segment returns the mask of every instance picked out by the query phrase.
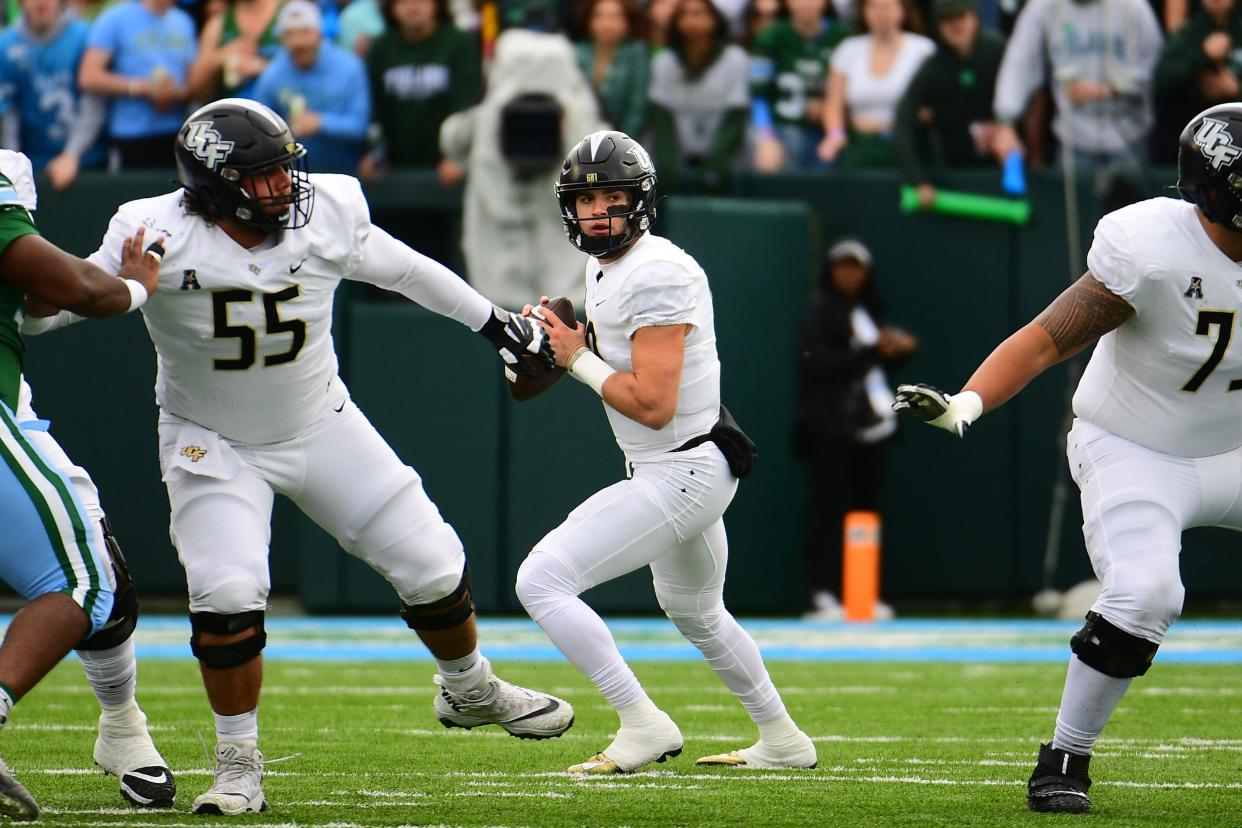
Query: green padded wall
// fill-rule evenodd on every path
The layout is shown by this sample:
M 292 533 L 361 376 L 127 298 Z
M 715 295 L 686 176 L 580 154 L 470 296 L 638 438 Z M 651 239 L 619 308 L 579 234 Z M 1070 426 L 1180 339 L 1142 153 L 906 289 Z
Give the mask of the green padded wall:
M 729 607 L 742 613 L 777 609 L 798 610 L 803 596 L 802 517 L 804 511 L 803 470 L 791 451 L 796 322 L 809 296 L 808 267 L 818 251 L 813 246 L 812 213 L 804 203 L 785 201 L 748 201 L 713 199 L 685 199 L 672 202 L 664 212 L 661 230 L 698 260 L 708 274 L 714 298 L 718 350 L 722 365 L 722 399 L 759 448 L 760 456 L 753 474 L 742 482 L 725 518 L 729 539 L 730 565 L 725 594 Z
M 891 319 L 921 337 L 922 351 L 893 377 L 956 387 L 998 341 L 1038 313 L 1069 281 L 1061 184 L 1053 172 L 1030 175 L 1032 220 L 1025 228 L 896 211 L 898 182 L 890 173 L 739 177 L 735 189 L 748 200 L 672 199 L 663 205 L 659 229 L 701 260 L 713 281 L 726 401 L 761 447 L 761 462 L 727 514 L 732 556 L 729 602 L 742 612 L 795 610 L 800 597 L 804 470 L 788 451 L 793 367 L 792 325 L 818 275 L 819 251 L 836 236 L 855 232 L 871 243 Z M 400 454 L 426 477 L 428 490 L 463 537 L 474 564 L 475 592 L 484 611 L 518 611 L 512 592 L 513 574 L 530 547 L 587 494 L 623 475 L 621 460 L 594 395 L 569 381 L 542 399 L 515 405 L 505 395 L 494 354 L 458 325 L 407 305 L 368 301 L 365 290 L 344 289 L 338 298 L 337 339 L 343 372 L 356 398 Z M 981 422 L 965 442 L 908 423 L 890 453 L 885 503 L 884 586 L 894 598 L 1028 596 L 1039 586 L 1052 480 L 1065 463 L 1057 448 L 1068 372 L 1061 366 L 1033 383 L 1015 402 Z M 140 319 L 88 323 L 31 341 L 28 368 L 39 410 L 74 459 L 91 470 L 145 593 L 184 595 L 184 579 L 167 536 L 167 505 L 155 454 L 152 352 Z M 277 500 L 271 557 L 274 589 L 299 592 L 310 609 L 395 610 L 391 589 L 281 499 Z M 86 175 L 66 194 L 42 192 L 38 222 L 47 237 L 78 255 L 93 251 L 118 203 L 170 190 L 168 174 Z M 367 187 L 376 223 L 411 241 L 435 237 L 434 255 L 452 261 L 461 190 L 440 188 L 432 175 L 415 171 Z M 1183 573 L 1191 598 L 1236 596 L 1242 573 L 1236 533 L 1194 529 L 1184 538 Z M 1062 587 L 1087 575 L 1076 492 L 1071 485 L 1057 578 Z M 648 576 L 640 572 L 589 596 L 606 612 L 655 610 Z M 997 175 L 983 171 L 957 174 L 943 183 L 952 188 L 994 193 Z M 1089 182 L 1082 182 L 1079 197 L 1084 248 L 1097 210 Z M 534 458 L 549 455 L 561 468 L 540 480 Z

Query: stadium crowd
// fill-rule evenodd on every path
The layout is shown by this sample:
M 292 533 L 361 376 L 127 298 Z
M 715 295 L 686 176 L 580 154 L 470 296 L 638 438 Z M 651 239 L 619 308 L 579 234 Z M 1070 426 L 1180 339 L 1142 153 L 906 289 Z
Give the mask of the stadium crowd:
M 731 172 L 899 166 L 925 201 L 933 197 L 936 168 L 993 165 L 1019 155 L 1034 166 L 1054 163 L 1065 152 L 1085 166 L 1134 169 L 1174 160 L 1178 127 L 1205 105 L 1242 98 L 1242 20 L 1233 0 L 1167 0 L 1157 9 L 1146 0 L 920 0 L 565 0 L 118 0 L 8 0 L 0 56 L 3 147 L 23 150 L 57 190 L 70 186 L 80 169 L 172 167 L 172 136 L 193 105 L 224 95 L 254 98 L 280 112 L 309 149 L 313 168 L 374 178 L 395 167 L 435 167 L 446 185 L 464 177 L 463 165 L 443 154 L 439 128 L 447 118 L 481 100 L 498 39 L 508 28 L 527 28 L 568 38 L 603 119 L 651 146 L 665 192 L 676 191 L 686 169 L 707 189 L 721 188 Z

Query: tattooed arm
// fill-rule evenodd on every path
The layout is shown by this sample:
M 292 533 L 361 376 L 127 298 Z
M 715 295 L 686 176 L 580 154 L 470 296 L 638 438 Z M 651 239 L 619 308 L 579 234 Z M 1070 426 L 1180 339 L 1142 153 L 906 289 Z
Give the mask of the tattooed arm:
M 1034 320 L 1007 338 L 982 363 L 963 388 L 979 395 L 987 412 L 1007 401 L 1047 368 L 1074 355 L 1133 316 L 1135 310 L 1128 302 L 1110 291 L 1088 271 L 1058 297 Z

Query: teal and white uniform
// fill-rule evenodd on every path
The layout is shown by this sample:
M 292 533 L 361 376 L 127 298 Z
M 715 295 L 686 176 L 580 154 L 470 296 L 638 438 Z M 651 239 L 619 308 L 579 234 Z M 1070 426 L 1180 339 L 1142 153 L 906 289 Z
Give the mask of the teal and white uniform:
M 106 623 L 114 599 L 98 519 L 83 502 L 72 478 L 75 468 L 46 431 L 46 423 L 36 419 L 29 405 L 29 391 L 22 379 L 24 347 L 19 328 L 25 295 L 0 277 L 0 461 L 0 577 L 27 600 L 55 591 L 69 594 L 90 616 L 92 634 Z M 20 236 L 39 233 L 30 215 L 37 203 L 29 159 L 18 153 L 0 150 L 0 255 Z M 90 479 L 82 472 L 82 493 L 89 495 L 96 512 L 99 508 Z

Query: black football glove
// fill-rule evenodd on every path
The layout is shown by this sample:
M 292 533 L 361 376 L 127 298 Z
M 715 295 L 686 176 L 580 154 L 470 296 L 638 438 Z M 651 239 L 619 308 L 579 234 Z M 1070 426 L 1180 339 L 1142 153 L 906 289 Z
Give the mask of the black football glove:
M 526 375 L 534 375 L 537 369 L 521 358 L 525 355 L 532 355 L 547 370 L 551 370 L 555 364 L 551 346 L 543 329 L 527 318 L 495 306 L 493 314 L 478 332 L 490 341 L 510 369 Z
M 970 426 L 982 413 L 982 402 L 976 392 L 966 391 L 953 395 L 947 394 L 931 386 L 922 384 L 904 384 L 897 387 L 896 400 L 892 407 L 894 411 L 907 410 L 923 421 L 962 437 Z

